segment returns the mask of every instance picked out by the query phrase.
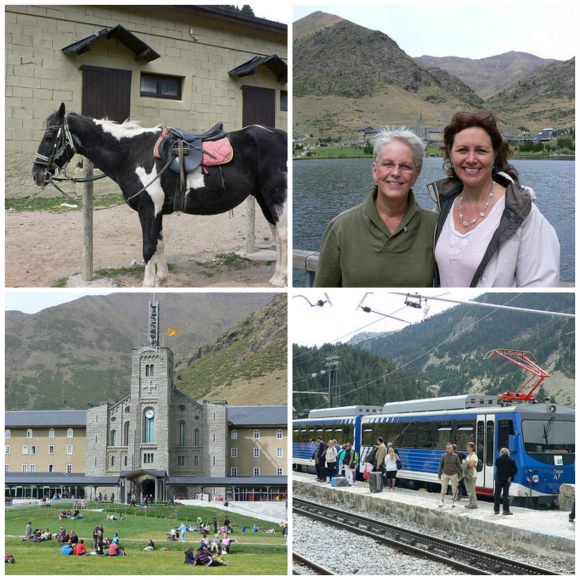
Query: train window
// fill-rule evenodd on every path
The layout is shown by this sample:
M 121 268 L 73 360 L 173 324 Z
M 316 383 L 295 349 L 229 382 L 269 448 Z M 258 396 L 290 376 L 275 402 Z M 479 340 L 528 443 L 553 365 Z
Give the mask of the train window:
M 484 425 L 484 421 L 477 421 L 476 449 L 476 453 L 477 457 L 483 461 L 484 451 L 484 442 L 485 438 Z
M 416 427 L 417 437 L 416 447 L 422 449 L 435 449 L 438 441 L 437 423 L 430 421 L 422 421 L 417 423 Z
M 459 450 L 466 450 L 467 443 L 474 440 L 474 422 L 469 423 L 457 421 L 454 421 L 454 434 L 453 441 L 457 446 Z
M 509 419 L 502 419 L 498 421 L 498 427 L 497 431 L 498 435 L 496 448 L 498 452 L 503 448 L 509 448 L 509 435 L 514 435 L 514 431 L 513 420 Z
M 575 430 L 573 421 L 563 421 L 555 420 L 552 418 L 544 420 L 526 420 L 522 421 L 522 432 L 525 451 L 531 454 L 534 453 L 556 455 L 563 455 L 575 452 Z
M 437 429 L 435 448 L 440 449 L 445 449 L 447 443 L 452 442 L 452 428 L 450 423 L 440 423 Z
M 372 427 L 368 427 L 363 429 L 362 438 L 362 445 L 365 446 L 370 446 L 374 445 L 376 440 L 373 437 L 373 431 Z
M 488 420 L 486 427 L 486 466 L 493 466 L 494 454 L 494 420 Z
M 298 442 L 301 441 L 300 433 L 299 429 L 295 429 L 294 431 L 293 429 L 293 440 L 294 442 Z
M 388 423 L 388 430 L 386 438 L 385 438 L 387 442 L 392 442 L 396 446 L 401 445 L 400 441 L 402 441 L 400 437 L 402 428 L 400 423 Z
M 409 447 L 413 448 L 416 447 L 416 428 L 415 430 L 416 423 L 404 422 L 398 423 L 399 429 L 399 435 L 396 440 L 392 440 L 393 444 L 397 447 Z

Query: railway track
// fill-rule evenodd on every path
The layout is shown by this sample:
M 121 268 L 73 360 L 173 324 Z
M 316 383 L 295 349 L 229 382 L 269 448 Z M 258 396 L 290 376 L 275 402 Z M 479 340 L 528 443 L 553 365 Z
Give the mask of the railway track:
M 323 567 L 304 556 L 295 552 L 292 552 L 293 561 L 301 564 L 320 575 L 335 575 L 335 573 Z
M 416 532 L 409 531 L 402 528 L 354 514 L 346 513 L 302 499 L 293 498 L 293 511 L 298 514 L 321 521 L 339 528 L 370 537 L 400 551 L 414 556 L 439 562 L 467 574 L 479 575 L 559 575 L 554 572 L 478 550 Z

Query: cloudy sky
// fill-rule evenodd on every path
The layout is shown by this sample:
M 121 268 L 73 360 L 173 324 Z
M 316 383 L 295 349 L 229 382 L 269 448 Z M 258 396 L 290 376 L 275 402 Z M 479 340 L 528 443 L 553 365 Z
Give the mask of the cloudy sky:
M 378 5 L 364 1 L 360 3 L 353 2 L 338 4 L 330 2 L 313 4 L 297 3 L 293 5 L 293 21 L 319 10 L 336 15 L 372 30 L 380 30 L 392 38 L 411 58 L 425 55 L 438 56 L 455 56 L 477 59 L 498 55 L 511 51 L 527 52 L 543 58 L 567 60 L 575 56 L 578 46 L 578 34 L 577 25 L 579 13 L 577 2 L 565 0 L 553 3 L 512 1 L 506 2 L 490 0 L 484 4 L 470 5 L 465 2 L 449 2 L 429 5 L 425 2 L 382 2 Z

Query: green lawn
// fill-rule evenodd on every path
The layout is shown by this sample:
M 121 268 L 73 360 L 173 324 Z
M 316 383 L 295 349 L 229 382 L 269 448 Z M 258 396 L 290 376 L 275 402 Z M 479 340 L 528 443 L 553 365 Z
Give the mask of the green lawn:
M 58 520 L 58 514 L 63 509 L 59 508 L 24 508 L 5 511 L 5 553 L 15 556 L 16 564 L 5 566 L 6 574 L 18 575 L 91 574 L 147 575 L 158 574 L 168 575 L 175 574 L 214 575 L 231 574 L 278 575 L 287 573 L 287 550 L 278 525 L 229 513 L 230 520 L 235 523 L 231 553 L 228 557 L 230 567 L 186 567 L 184 563 L 184 550 L 191 545 L 196 549 L 202 534 L 188 533 L 185 542 L 169 542 L 166 538 L 169 530 L 183 521 L 194 522 L 199 514 L 207 523 L 217 516 L 218 524 L 222 523 L 226 513 L 218 509 L 191 507 L 163 507 L 151 510 L 126 508 L 127 512 L 122 521 L 108 521 L 105 513 L 83 510 L 83 520 Z M 99 522 L 104 524 L 105 537 L 111 537 L 118 532 L 128 557 L 111 558 L 99 556 L 65 556 L 60 553 L 61 545 L 54 540 L 40 543 L 22 542 L 27 521 L 32 522 L 32 528 L 50 529 L 54 534 L 62 524 L 68 531 L 74 529 L 90 550 L 92 542 L 92 531 Z M 240 528 L 243 523 L 250 529 L 254 522 L 262 529 L 276 528 L 276 535 L 248 531 L 242 536 Z M 150 537 L 157 544 L 154 552 L 142 552 Z

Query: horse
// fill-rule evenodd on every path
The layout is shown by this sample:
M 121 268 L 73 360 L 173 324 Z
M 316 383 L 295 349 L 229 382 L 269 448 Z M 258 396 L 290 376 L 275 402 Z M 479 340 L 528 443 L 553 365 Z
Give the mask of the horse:
M 255 197 L 272 231 L 276 245 L 276 266 L 270 284 L 284 287 L 287 283 L 287 133 L 281 130 L 259 125 L 251 125 L 226 134 L 233 148 L 233 157 L 228 163 L 207 167 L 201 165 L 181 178 L 183 188 L 180 206 L 175 205 L 180 194 L 180 174 L 167 170 L 168 164 L 154 156 L 154 150 L 163 130 L 162 125 L 146 129 L 132 120 L 119 123 L 106 119 L 96 119 L 71 112 L 67 113 L 63 102 L 59 109 L 47 118 L 45 131 L 34 160 L 32 171 L 35 183 L 42 187 L 52 182 L 53 176 L 64 170 L 75 154 L 83 155 L 120 187 L 125 203 L 138 212 L 142 229 L 145 270 L 143 286 L 149 287 L 167 283 L 168 273 L 163 236 L 162 217 L 178 210 L 188 214 L 214 215 L 233 209 L 251 194 Z

